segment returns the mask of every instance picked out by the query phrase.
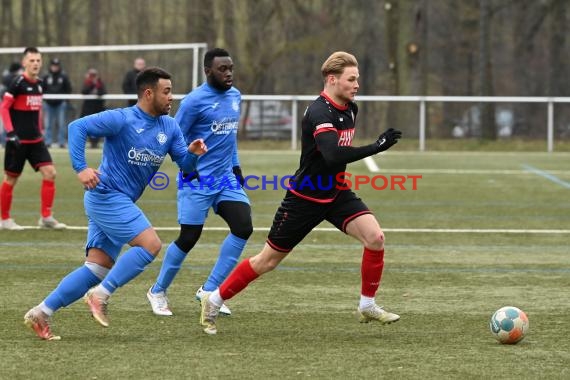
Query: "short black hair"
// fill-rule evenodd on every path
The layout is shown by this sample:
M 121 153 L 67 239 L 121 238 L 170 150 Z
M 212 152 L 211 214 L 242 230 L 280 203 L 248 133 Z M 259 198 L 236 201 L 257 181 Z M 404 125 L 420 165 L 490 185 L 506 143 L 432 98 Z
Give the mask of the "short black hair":
M 24 56 L 29 53 L 37 54 L 40 53 L 37 47 L 26 47 L 23 52 L 23 54 Z
M 155 88 L 160 78 L 161 79 L 171 79 L 171 74 L 164 70 L 158 67 L 150 67 L 142 70 L 136 77 L 136 83 L 137 93 L 139 97 L 143 94 L 146 89 L 150 87 Z
M 219 48 L 214 48 L 208 51 L 207 51 L 204 57 L 204 67 L 211 68 L 214 58 L 219 57 L 230 57 L 230 56 L 229 52 L 223 49 Z

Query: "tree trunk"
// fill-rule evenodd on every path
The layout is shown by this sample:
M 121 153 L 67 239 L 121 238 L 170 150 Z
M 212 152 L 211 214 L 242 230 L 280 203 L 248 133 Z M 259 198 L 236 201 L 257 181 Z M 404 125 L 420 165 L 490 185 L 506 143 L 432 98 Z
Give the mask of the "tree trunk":
M 566 9 L 568 5 L 564 0 L 555 0 L 551 6 L 549 17 L 549 32 L 550 36 L 549 47 L 550 52 L 549 57 L 548 96 L 564 96 L 568 93 L 567 66 L 564 54 L 567 30 Z
M 215 47 L 219 47 L 223 48 L 227 46 L 226 39 L 226 32 L 225 28 L 226 22 L 225 18 L 226 10 L 226 0 L 213 0 L 213 23 L 215 26 L 215 30 L 214 34 L 215 38 Z
M 71 8 L 70 0 L 61 0 L 57 2 L 58 6 L 56 9 L 56 14 L 54 18 L 56 21 L 56 33 L 57 43 L 63 46 L 67 46 L 71 45 L 70 36 L 69 20 L 70 16 L 70 6 Z
M 15 4 L 12 0 L 2 0 L 0 4 L 2 11 L 0 14 L 0 43 L 4 46 L 9 46 L 14 44 L 13 37 L 15 30 L 15 28 L 13 20 L 14 10 L 13 8 Z
M 43 27 L 43 44 L 49 45 L 53 45 L 52 30 L 52 20 L 49 10 L 50 6 L 49 2 L 41 2 L 38 6 L 40 7 L 43 21 L 43 23 L 37 23 Z
M 479 21 L 479 68 L 480 96 L 493 96 L 492 69 L 490 39 L 491 27 L 490 18 L 491 16 L 489 0 L 480 0 Z M 480 115 L 482 138 L 486 140 L 495 140 L 497 135 L 495 120 L 495 108 L 494 103 L 488 102 L 482 102 L 480 105 Z
M 420 95 L 425 88 L 422 84 L 422 65 L 420 56 L 422 47 L 420 35 L 423 27 L 425 10 L 421 3 L 418 7 L 412 0 L 403 2 L 386 2 L 385 8 L 388 13 L 387 24 L 388 51 L 390 59 L 391 77 L 393 88 L 392 95 Z M 405 102 L 392 102 L 389 106 L 389 126 L 402 129 L 410 135 L 417 134 L 418 116 L 418 109 L 417 104 Z
M 398 3 L 392 0 L 387 0 L 384 4 L 384 8 L 386 12 L 385 25 L 386 31 L 385 33 L 388 59 L 389 79 L 386 87 L 390 95 L 398 95 L 398 91 L 399 85 L 398 81 L 399 77 L 399 67 L 397 49 L 397 44 L 399 21 L 399 14 Z M 387 125 L 389 127 L 393 127 L 397 125 L 398 119 L 397 120 L 398 112 L 396 103 L 390 102 L 387 107 L 386 115 Z

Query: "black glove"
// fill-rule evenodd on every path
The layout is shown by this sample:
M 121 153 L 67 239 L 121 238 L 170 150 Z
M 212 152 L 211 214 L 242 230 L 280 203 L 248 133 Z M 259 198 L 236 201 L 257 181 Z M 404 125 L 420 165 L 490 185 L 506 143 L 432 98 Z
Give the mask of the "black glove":
M 402 136 L 402 132 L 393 128 L 389 128 L 389 129 L 380 135 L 376 141 L 377 151 L 380 152 L 388 150 L 391 146 L 395 145 Z
M 234 166 L 232 169 L 232 171 L 241 187 L 243 187 L 245 181 L 243 176 L 242 171 L 240 166 Z
M 21 146 L 20 141 L 15 131 L 10 131 L 12 132 L 8 132 L 6 136 L 6 142 L 9 143 L 13 144 L 13 146 L 17 148 L 17 147 Z

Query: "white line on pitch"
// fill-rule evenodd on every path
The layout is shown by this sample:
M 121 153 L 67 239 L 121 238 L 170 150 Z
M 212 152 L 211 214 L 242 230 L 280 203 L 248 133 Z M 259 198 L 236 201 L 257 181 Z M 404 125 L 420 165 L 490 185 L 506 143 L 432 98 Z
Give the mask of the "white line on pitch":
M 370 172 L 397 173 L 402 174 L 406 173 L 423 174 L 464 174 L 468 175 L 472 174 L 491 175 L 525 175 L 540 174 L 529 169 L 459 169 L 440 169 L 418 168 L 385 168 L 380 170 L 375 161 L 370 157 L 367 157 L 363 160 Z M 549 170 L 549 174 L 566 175 L 570 175 L 570 170 Z
M 380 171 L 380 170 L 375 161 L 374 161 L 372 157 L 367 157 L 363 160 L 369 171 L 375 173 Z

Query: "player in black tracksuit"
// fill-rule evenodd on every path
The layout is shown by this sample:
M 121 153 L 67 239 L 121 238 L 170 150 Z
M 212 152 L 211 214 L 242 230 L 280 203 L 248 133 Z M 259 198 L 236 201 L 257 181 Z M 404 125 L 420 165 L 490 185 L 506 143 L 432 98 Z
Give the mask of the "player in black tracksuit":
M 302 122 L 302 149 L 299 168 L 290 182 L 290 187 L 277 211 L 265 245 L 259 254 L 241 262 L 218 289 L 202 300 L 201 323 L 206 333 L 215 335 L 217 313 L 224 300 L 231 298 L 262 274 L 274 269 L 299 242 L 314 228 L 326 219 L 340 230 L 360 241 L 364 248 L 361 270 L 362 278 L 361 297 L 358 309 L 361 322 L 379 321 L 383 324 L 397 321 L 400 317 L 376 305 L 375 296 L 380 283 L 384 260 L 384 235 L 377 221 L 368 208 L 344 182 L 342 178 L 347 164 L 386 150 L 396 144 L 402 133 L 391 128 L 380 135 L 374 143 L 359 147 L 352 147 L 358 109 L 353 100 L 358 88 L 358 65 L 355 57 L 345 52 L 335 52 L 325 61 L 321 69 L 324 81 L 324 91 L 308 108 Z

